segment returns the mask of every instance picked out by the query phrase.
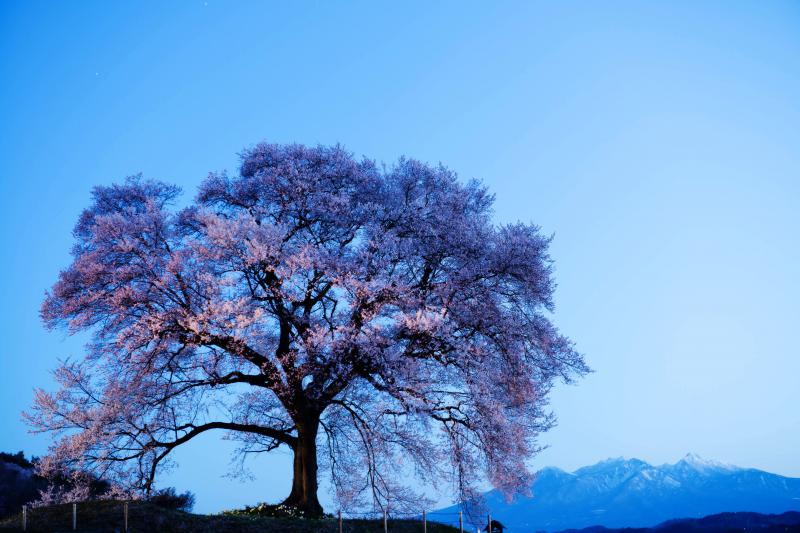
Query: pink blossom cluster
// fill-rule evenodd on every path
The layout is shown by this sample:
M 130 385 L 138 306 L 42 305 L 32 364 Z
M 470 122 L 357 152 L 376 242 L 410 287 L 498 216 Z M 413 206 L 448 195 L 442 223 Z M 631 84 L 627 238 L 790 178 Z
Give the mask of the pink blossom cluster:
M 318 469 L 329 474 L 337 499 L 348 507 L 385 505 L 418 499 L 395 475 L 399 468 L 426 481 L 449 480 L 462 499 L 475 496 L 475 482 L 483 478 L 510 494 L 530 484 L 526 461 L 538 451 L 537 436 L 554 422 L 547 408 L 547 393 L 557 379 L 568 381 L 588 371 L 581 357 L 551 323 L 554 285 L 547 238 L 532 224 L 495 225 L 492 220 L 493 198 L 479 182 L 461 183 L 452 171 L 403 158 L 387 170 L 366 159 L 359 161 L 341 147 L 260 144 L 244 153 L 239 175 L 210 174 L 190 207 L 176 209 L 177 187 L 132 176 L 122 184 L 96 188 L 74 231 L 73 260 L 45 299 L 41 314 L 48 327 L 93 333 L 85 359 L 65 362 L 55 373 L 61 388 L 52 393 L 39 390 L 28 418 L 34 429 L 58 434 L 48 461 L 66 468 L 99 474 L 130 490 L 150 491 L 158 472 L 169 466 L 170 451 L 208 430 L 219 429 L 241 442 L 243 455 L 287 447 L 295 452 L 294 501 L 316 500 Z

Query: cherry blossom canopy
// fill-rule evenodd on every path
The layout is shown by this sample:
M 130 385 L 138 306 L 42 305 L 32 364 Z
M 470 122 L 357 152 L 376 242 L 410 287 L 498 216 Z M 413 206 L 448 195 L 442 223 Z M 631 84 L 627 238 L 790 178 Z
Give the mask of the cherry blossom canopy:
M 345 507 L 398 505 L 417 497 L 402 485 L 395 465 L 404 459 L 404 472 L 430 482 L 448 478 L 462 498 L 471 498 L 475 481 L 486 475 L 493 485 L 511 494 L 531 481 L 526 462 L 537 451 L 536 436 L 553 424 L 545 399 L 555 379 L 569 380 L 588 371 L 581 357 L 551 323 L 553 283 L 547 238 L 532 224 L 494 225 L 491 216 L 492 196 L 477 182 L 462 184 L 450 170 L 403 158 L 387 171 L 368 160 L 358 161 L 340 147 L 261 144 L 243 154 L 239 175 L 211 174 L 202 184 L 193 204 L 179 209 L 177 187 L 133 176 L 121 184 L 96 188 L 75 229 L 74 259 L 43 302 L 42 315 L 47 326 L 93 333 L 85 359 L 66 362 L 55 372 L 62 388 L 53 394 L 39 390 L 29 420 L 36 429 L 59 434 L 42 468 L 90 471 L 131 490 L 149 491 L 174 448 L 209 430 L 221 430 L 240 441 L 242 453 L 268 451 L 284 446 L 294 452 L 294 477 L 288 503 L 319 514 L 318 474 L 327 473 L 340 503 Z

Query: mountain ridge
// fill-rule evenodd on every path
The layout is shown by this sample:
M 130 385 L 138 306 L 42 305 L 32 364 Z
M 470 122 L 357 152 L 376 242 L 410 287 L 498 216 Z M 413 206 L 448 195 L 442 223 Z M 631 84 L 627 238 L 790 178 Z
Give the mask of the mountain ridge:
M 492 514 L 512 531 L 554 531 L 601 526 L 612 528 L 635 527 L 652 527 L 672 519 L 697 518 L 727 512 L 750 512 L 771 514 L 800 510 L 800 478 L 792 478 L 751 468 L 745 468 L 706 459 L 690 452 L 676 462 L 655 466 L 636 458 L 611 458 L 568 472 L 551 466 L 539 471 L 533 484 L 531 498 L 519 497 L 509 504 L 497 490 L 485 494 L 486 503 Z M 438 512 L 447 513 L 459 510 L 456 505 Z M 431 519 L 438 520 L 437 512 L 431 512 Z M 442 513 L 442 522 L 452 523 Z
M 768 533 L 776 532 L 795 532 L 800 531 L 800 512 L 789 511 L 781 514 L 764 514 L 748 512 L 733 512 L 721 513 L 693 519 L 672 519 L 650 528 L 617 528 L 611 529 L 601 526 L 594 526 L 578 530 L 574 529 L 564 530 L 556 533 L 685 533 L 689 531 L 694 532 L 715 533 L 740 531 L 744 530 Z

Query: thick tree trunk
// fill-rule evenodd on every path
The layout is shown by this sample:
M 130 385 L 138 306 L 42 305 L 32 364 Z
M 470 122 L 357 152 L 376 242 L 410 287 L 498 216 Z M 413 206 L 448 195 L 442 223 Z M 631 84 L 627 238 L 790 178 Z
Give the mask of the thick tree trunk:
M 318 486 L 317 474 L 318 470 L 316 440 L 319 427 L 319 417 L 311 417 L 297 424 L 298 439 L 294 449 L 293 483 L 290 495 L 283 503 L 304 510 L 308 516 L 319 516 L 323 514 L 323 510 L 318 500 L 317 494 Z

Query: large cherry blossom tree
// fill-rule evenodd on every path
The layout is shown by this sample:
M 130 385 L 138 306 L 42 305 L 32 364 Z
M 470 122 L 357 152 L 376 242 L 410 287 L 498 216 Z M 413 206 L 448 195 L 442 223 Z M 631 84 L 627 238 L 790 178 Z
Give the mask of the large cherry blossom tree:
M 179 188 L 134 176 L 121 184 L 94 188 L 92 205 L 82 213 L 74 231 L 73 259 L 42 303 L 42 318 L 48 327 L 92 334 L 84 359 L 64 362 L 55 374 L 62 388 L 53 393 L 38 390 L 28 418 L 34 429 L 58 434 L 43 467 L 92 472 L 131 490 L 149 491 L 175 448 L 208 431 L 219 430 L 240 441 L 243 454 L 286 448 L 293 452 L 294 475 L 287 503 L 314 515 L 322 512 L 317 493 L 319 473 L 327 473 L 336 498 L 344 508 L 397 506 L 416 497 L 400 483 L 404 473 L 426 481 L 449 480 L 462 499 L 472 497 L 476 481 L 486 479 L 509 494 L 530 483 L 526 461 L 537 452 L 537 435 L 553 424 L 546 397 L 555 380 L 569 381 L 587 370 L 581 357 L 551 323 L 553 284 L 547 237 L 531 224 L 495 225 L 492 220 L 493 197 L 477 182 L 462 184 L 450 170 L 403 158 L 389 169 L 356 159 L 340 147 L 261 144 L 243 154 L 239 175 L 210 174 L 191 204 L 178 209 Z

